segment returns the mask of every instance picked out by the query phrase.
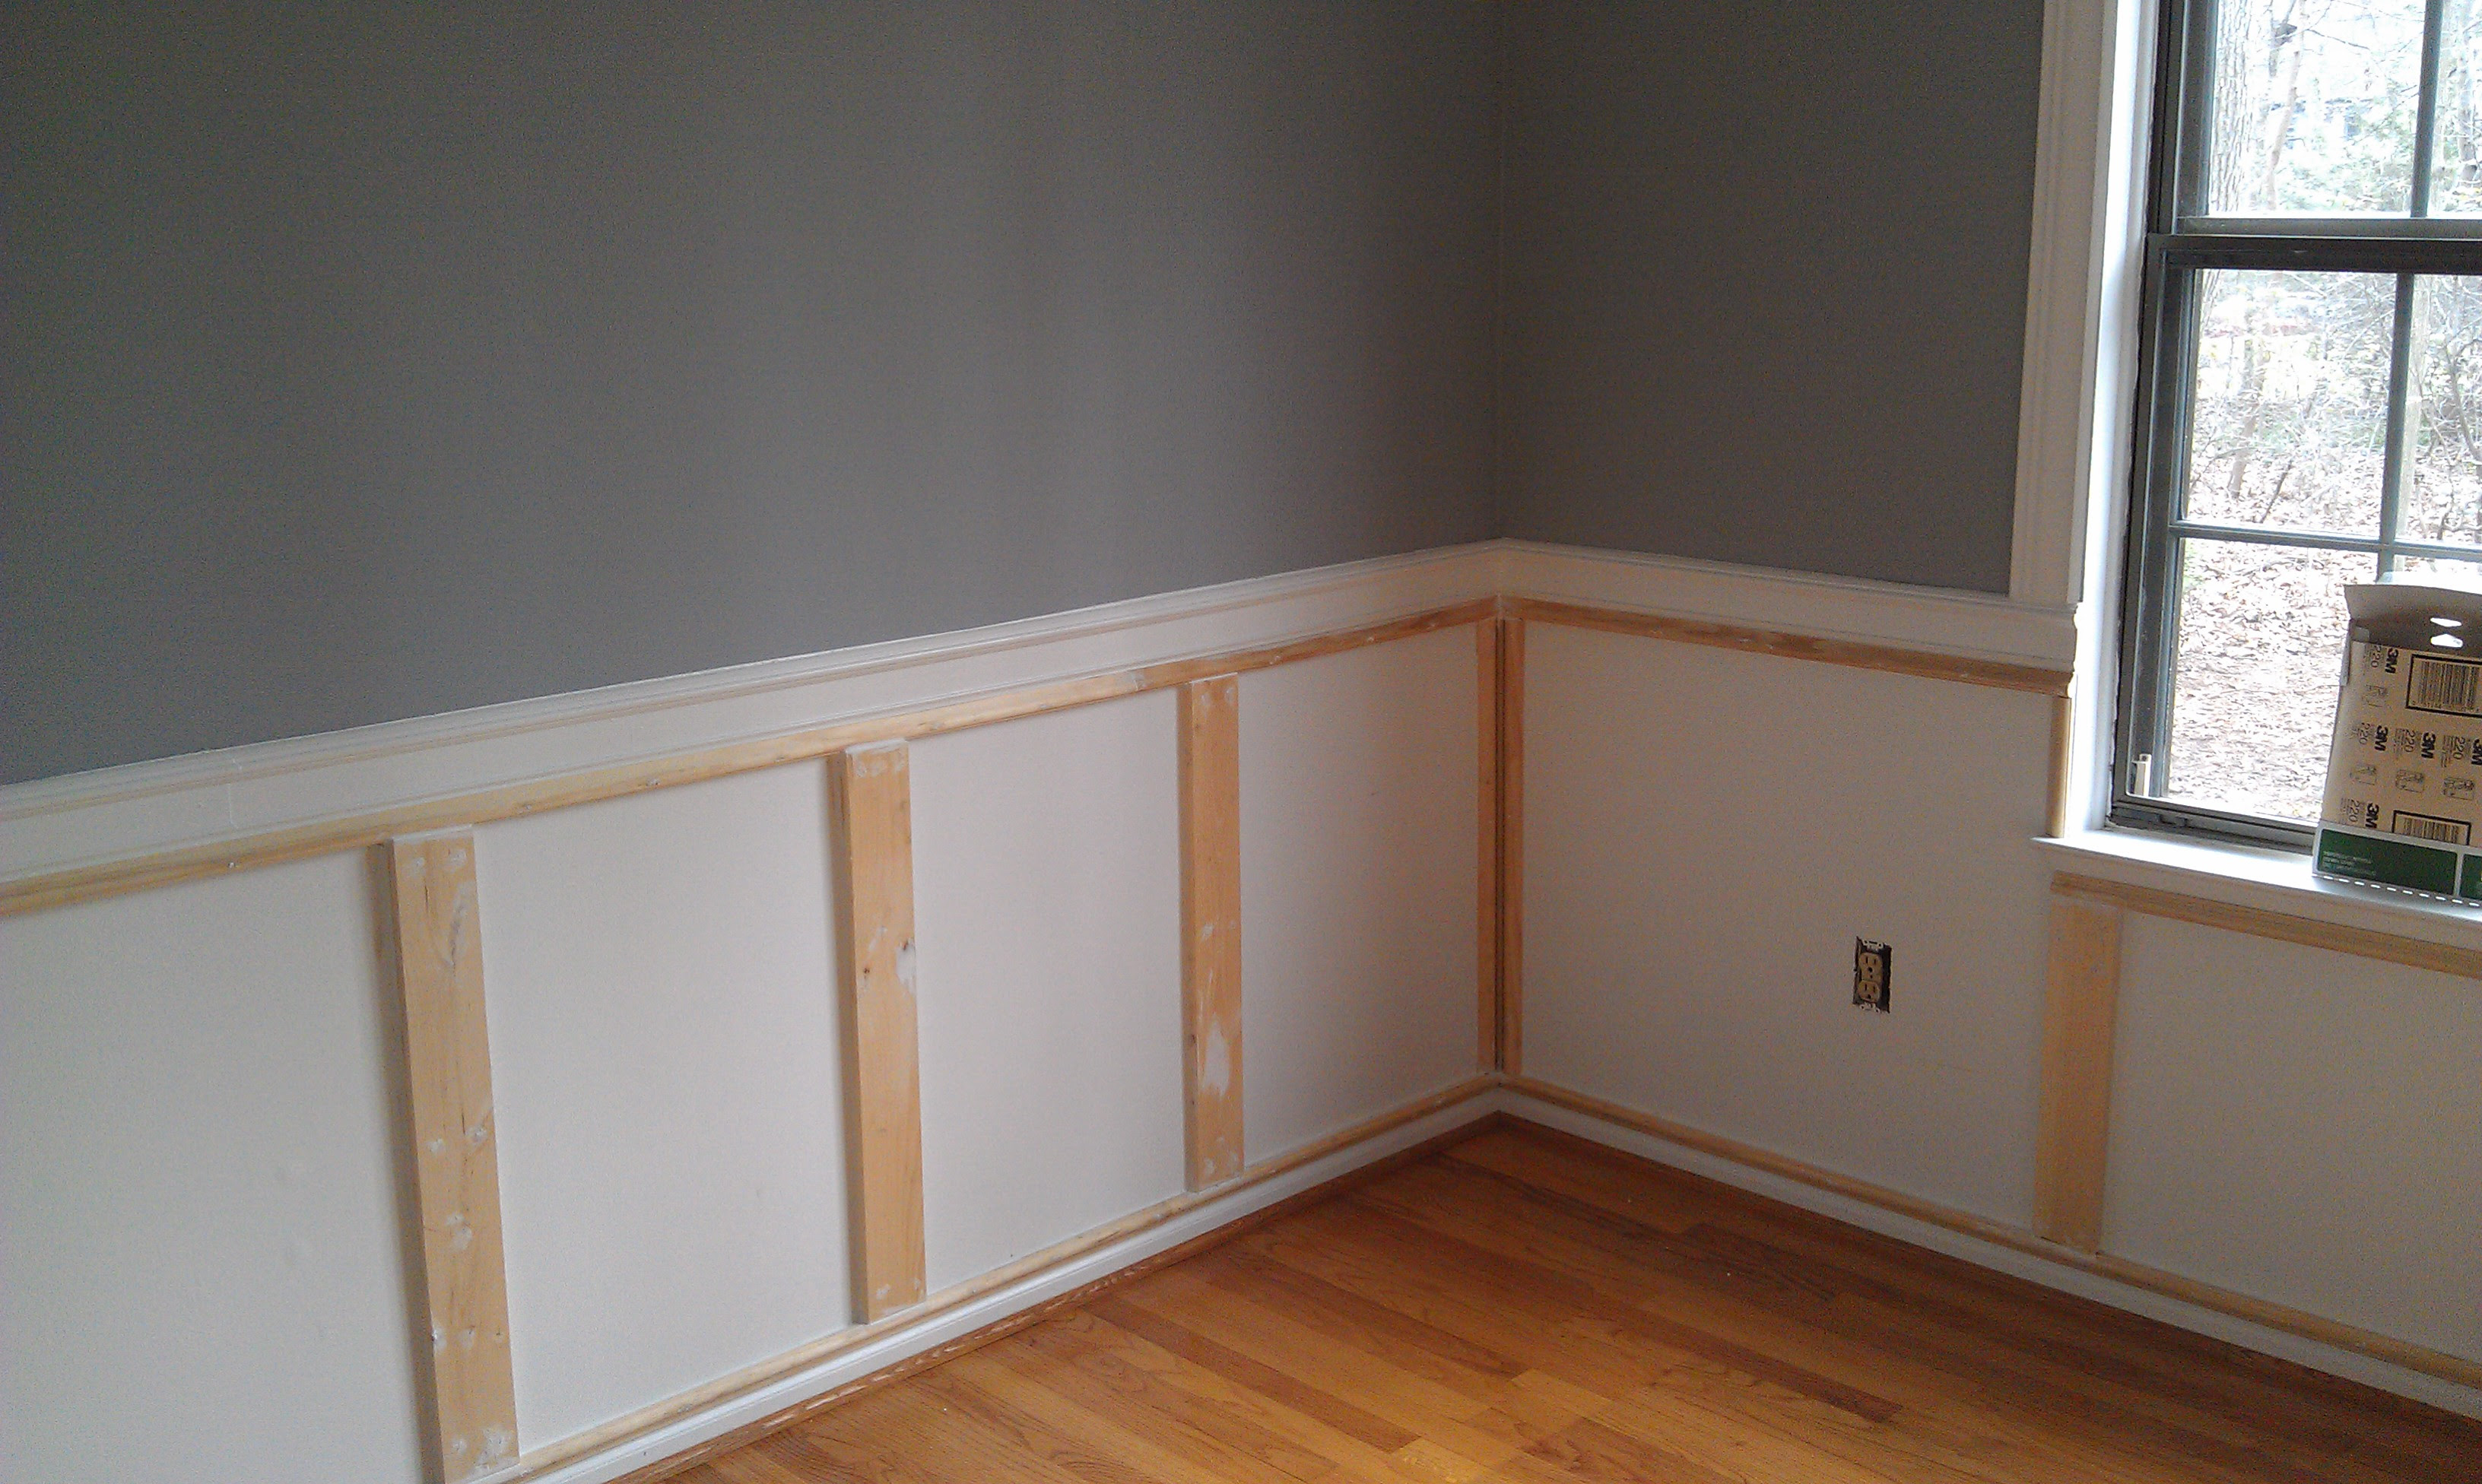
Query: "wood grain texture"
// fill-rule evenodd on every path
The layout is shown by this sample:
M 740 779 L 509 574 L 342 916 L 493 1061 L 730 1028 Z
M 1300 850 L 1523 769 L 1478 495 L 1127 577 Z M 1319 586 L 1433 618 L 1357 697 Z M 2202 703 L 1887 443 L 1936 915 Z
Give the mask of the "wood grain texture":
M 1526 625 L 1523 618 L 1500 618 L 1500 713 L 1498 772 L 1499 796 L 1498 828 L 1500 873 L 1500 910 L 1498 916 L 1498 1063 L 1500 1071 L 1511 1077 L 1522 1074 L 1523 1027 L 1525 703 Z
M 1211 1191 L 1181 1193 L 936 1292 L 914 1308 L 873 1322 L 854 1325 L 525 1454 L 504 1484 L 521 1484 L 593 1453 L 638 1439 L 668 1423 L 770 1385 L 846 1351 L 929 1322 L 960 1307 L 1050 1272 L 1092 1252 L 1152 1230 L 1209 1202 L 1230 1198 L 1238 1192 L 1476 1099 L 1498 1084 L 1493 1077 L 1482 1075 L 1246 1168 L 1241 1175 Z M 777 1415 L 779 1419 L 825 1404 L 814 1396 Z M 1435 1136 L 1439 1141 L 1464 1136 L 1467 1124 Z M 1388 1154 L 1366 1168 L 1383 1167 L 1400 1157 Z M 985 1329 L 996 1334 L 1012 1323 L 1005 1318 Z M 866 1388 L 880 1372 L 850 1385 Z M 1359 1169 L 1336 1177 L 1339 1181 L 1357 1178 Z M 1477 1114 L 1474 1123 L 1495 1115 Z M 1215 1239 L 1213 1232 L 1195 1240 Z
M 2053 701 L 2046 776 L 2047 789 L 2045 815 L 2045 833 L 2051 838 L 2061 838 L 2071 829 L 2071 793 L 2074 730 L 2074 703 L 2064 694 Z
M 833 760 L 831 790 L 832 834 L 837 847 L 836 908 L 852 1234 L 853 1285 L 858 1320 L 872 1321 L 922 1301 L 926 1289 L 909 753 L 903 742 L 849 749 Z
M 1184 1119 L 1187 1189 L 1201 1190 L 1241 1173 L 1244 1163 L 1240 835 L 1239 686 L 1237 675 L 1188 681 L 1177 693 L 1179 819 L 1181 833 L 1181 942 Z
M 1682 1484 L 2228 1484 L 2482 1480 L 2482 1426 L 1523 1124 L 1502 1123 L 1262 1221 L 928 1368 L 804 1416 L 736 1450 L 671 1461 L 683 1484 L 797 1484 L 850 1479 L 990 1484 L 1230 1484 L 1621 1481 Z
M 1503 805 L 1500 782 L 1503 675 L 1501 622 L 1491 618 L 1475 625 L 1476 653 L 1477 847 L 1477 1067 L 1486 1071 L 1498 1067 L 1502 960 L 1500 941 L 1502 892 L 1500 820 Z
M 2071 678 L 2070 671 L 1712 622 L 1529 598 L 1507 599 L 1509 610 L 1518 616 L 1564 625 L 1710 646 L 2051 696 L 2066 696 Z
M 450 834 L 391 842 L 385 852 L 390 873 L 394 950 L 404 1010 L 411 1148 L 422 1236 L 422 1264 L 432 1335 L 429 1365 L 436 1467 L 451 1484 L 514 1462 L 518 1451 L 484 980 L 475 845 L 470 831 Z
M 2469 1387 L 2482 1388 L 2482 1363 L 2336 1321 L 2292 1307 L 2239 1293 L 2109 1254 L 2088 1252 L 2042 1237 L 2033 1231 L 1950 1208 L 1608 1101 L 1528 1078 L 1511 1077 L 1504 1084 L 1514 1092 L 1698 1151 L 1968 1236 L 2224 1314 Z
M 2063 872 L 2052 878 L 2053 893 L 2111 904 L 2146 915 L 2188 923 L 2482 981 L 2482 950 L 2330 923 L 2231 903 Z
M 340 850 L 371 846 L 397 836 L 472 825 L 834 755 L 848 748 L 942 734 L 1184 685 L 1192 679 L 1258 669 L 1362 648 L 1479 621 L 1494 611 L 1486 598 L 1370 625 L 1215 655 L 1117 669 L 978 695 L 917 710 L 801 729 L 779 736 L 691 750 L 293 827 L 253 832 L 215 844 L 31 874 L 0 883 L 0 916 L 121 894 Z
M 2033 1221 L 2038 1236 L 2089 1253 L 2099 1250 L 2108 1141 L 2123 911 L 2118 906 L 2060 897 L 2052 904 L 2043 1031 Z

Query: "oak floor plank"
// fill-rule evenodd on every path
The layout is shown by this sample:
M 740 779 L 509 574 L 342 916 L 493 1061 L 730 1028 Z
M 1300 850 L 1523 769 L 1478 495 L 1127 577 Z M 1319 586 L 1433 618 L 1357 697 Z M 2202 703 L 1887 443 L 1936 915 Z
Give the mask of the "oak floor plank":
M 1650 1384 L 1697 1396 L 1703 1405 L 1762 1419 L 1791 1437 L 1837 1439 L 1842 1456 L 1859 1457 L 1901 1479 L 1936 1484 L 1974 1478 L 2008 1484 L 2016 1480 L 2087 1476 L 2051 1471 L 2058 1461 L 2043 1454 L 2029 1470 L 2022 1446 L 1986 1427 L 1959 1427 L 1914 1419 L 1902 1430 L 1695 1354 L 1581 1317 L 1561 1321 L 1524 1313 L 1509 1293 L 1477 1287 L 1466 1274 L 1432 1276 L 1382 1237 L 1363 1244 L 1349 1223 L 1329 1231 L 1264 1233 L 1242 1238 L 1279 1258 L 1465 1333 L 1532 1356 L 1569 1375 L 1596 1374 L 1608 1393 L 1621 1394 Z
M 951 1363 L 951 1367 L 970 1381 L 976 1389 L 1055 1430 L 1091 1437 L 1116 1456 L 1131 1462 L 1163 1484 L 1222 1484 L 1225 1475 L 1199 1458 L 1161 1445 L 1121 1426 L 1105 1417 L 1043 1386 L 987 1353 L 969 1353 Z
M 1950 1423 L 1950 1445 L 2024 1467 L 2074 1468 L 2074 1475 L 2137 1484 L 2186 1484 L 2190 1477 L 2115 1438 L 2090 1438 L 2055 1425 L 2037 1398 L 1994 1396 L 1981 1377 L 1947 1373 L 1858 1342 L 1833 1325 L 1815 1325 L 1660 1274 L 1646 1275 L 1643 1292 L 1606 1293 L 1586 1279 L 1532 1262 L 1531 1248 L 1554 1239 L 1529 1227 L 1494 1237 L 1486 1231 L 1441 1231 L 1454 1220 L 1435 1214 L 1431 1224 L 1386 1210 L 1384 1191 L 1358 1192 L 1343 1203 L 1366 1228 L 1352 1237 L 1370 1250 L 1419 1256 L 1439 1269 L 1472 1272 L 1490 1283 L 1504 1302 L 1522 1302 L 1538 1313 L 1574 1312 L 1597 1332 L 1629 1343 L 1664 1345 L 1689 1352 L 1710 1367 L 1765 1380 L 1861 1416 L 1885 1419 L 1901 1404 Z M 1562 1251 L 1562 1259 L 1591 1272 L 1597 1257 L 1588 1251 Z M 1464 1213 L 1487 1224 L 1488 1213 Z
M 1547 1429 L 1539 1414 L 1556 1409 L 1556 1403 L 1544 1403 L 1526 1410 L 1535 1415 L 1506 1413 L 1330 1340 L 1275 1309 L 1249 1304 L 1181 1273 L 1159 1274 L 1139 1298 L 1157 1314 L 1223 1334 L 1254 1360 L 1290 1371 L 1477 1465 L 1512 1478 L 1540 1476 L 1521 1455 L 1540 1435 L 1574 1419 L 1564 1410 Z
M 1284 1409 L 1082 1313 L 1028 1331 L 1019 1351 L 1002 1355 L 1001 1361 L 1053 1391 L 1163 1447 L 1194 1457 L 1240 1484 L 1280 1484 L 1286 1479 L 1322 1479 L 1342 1471 L 1369 1479 L 1382 1476 L 1356 1465 L 1359 1457 L 1352 1440 L 1320 1428 L 1313 1432 L 1285 1425 Z
M 1457 1161 L 1488 1167 L 1643 1218 L 1652 1216 L 1671 1230 L 1722 1246 L 1742 1237 L 1797 1252 L 1853 1274 L 1875 1274 L 1910 1307 L 1931 1297 L 1981 1312 L 2046 1353 L 2076 1350 L 2083 1366 L 2099 1354 L 2131 1372 L 2130 1383 L 2216 1411 L 2248 1410 L 2263 1424 L 2300 1437 L 2332 1465 L 2347 1453 L 2370 1457 L 2412 1477 L 2473 1477 L 2473 1437 L 2469 1420 L 2319 1372 L 1868 1232 L 1539 1126 L 1515 1124 L 1446 1152 Z
M 1568 1480 L 1755 1484 L 2482 1484 L 2482 1424 L 1994 1272 L 1545 1129 L 1507 1124 L 908 1378 L 893 1381 L 674 1477 L 688 1484 L 1545 1484 Z
M 1602 1206 L 1556 1188 L 1559 1182 L 1535 1169 L 1522 1179 L 1462 1160 L 1444 1160 L 1423 1176 L 1489 1180 L 1476 1193 L 1513 1202 L 1516 1210 L 1573 1216 L 1594 1231 L 1575 1234 L 1649 1267 L 1698 1275 L 1699 1269 L 1781 1270 L 1779 1289 L 1788 1299 L 1809 1292 L 1828 1301 L 1841 1316 L 1861 1315 L 1903 1334 L 1908 1350 L 1943 1349 L 1950 1368 L 1998 1371 L 2071 1406 L 2084 1405 L 2116 1421 L 2124 1411 L 2207 1438 L 2206 1453 L 2266 1454 L 2270 1476 L 2377 1480 L 2434 1477 L 2442 1468 L 2469 1470 L 2473 1461 L 2416 1439 L 2409 1449 L 2396 1439 L 2359 1433 L 2327 1415 L 2323 1406 L 2251 1407 L 2248 1372 L 2188 1364 L 2166 1367 L 2144 1355 L 2128 1336 L 2097 1339 L 2097 1331 L 2127 1317 L 2104 1310 L 2101 1324 L 2073 1325 L 2075 1310 L 2044 1305 L 2014 1315 L 1963 1291 L 1871 1271 L 1872 1263 L 1796 1239 L 1801 1228 L 1782 1223 L 1762 1237 L 1698 1224 L 1652 1229 L 1624 1216 L 1625 1198 Z M 1579 1185 L 1573 1170 L 1571 1185 L 1592 1196 L 1598 1187 Z M 1692 1262 L 1667 1248 L 1688 1249 Z M 1606 1179 L 1599 1188 L 1625 1187 Z
M 1657 1218 L 1666 1229 L 1729 1253 L 1735 1241 L 1754 1240 L 1801 1254 L 1850 1274 L 1870 1273 L 1912 1301 L 1935 1298 L 1980 1312 L 2050 1351 L 2072 1348 L 2142 1372 L 2142 1384 L 2219 1409 L 2263 1401 L 2268 1379 L 2283 1384 L 2285 1405 L 2270 1417 L 2324 1449 L 2377 1444 L 2438 1467 L 2469 1450 L 2469 1439 L 2452 1417 L 2309 1369 L 2011 1277 L 1541 1128 L 1520 1125 L 1458 1146 L 1450 1157 L 1639 1218 Z
M 1819 1293 L 1812 1285 L 1782 1283 L 1716 1292 L 1719 1298 L 1785 1315 L 1889 1357 L 1910 1361 L 1929 1376 L 1944 1376 L 2027 1419 L 2050 1424 L 2053 1438 L 2086 1455 L 2095 1466 L 2166 1478 L 2315 1484 L 2321 1478 L 2256 1437 L 2237 1441 L 2221 1434 L 2212 1418 L 2168 1418 L 2116 1402 L 2105 1387 L 2072 1367 L 2031 1358 L 2010 1349 L 1942 1333 L 1934 1311 L 1886 1316 L 1843 1292 Z M 1531 1273 L 1536 1283 L 1571 1282 L 1624 1303 L 1642 1303 L 1667 1276 L 1607 1245 L 1608 1232 L 1545 1208 L 1527 1209 L 1505 1199 L 1457 1199 L 1456 1175 L 1434 1165 L 1349 1197 L 1451 1241 L 1469 1244 L 1506 1274 Z M 1417 1238 L 1400 1231 L 1392 1235 L 1410 1244 Z

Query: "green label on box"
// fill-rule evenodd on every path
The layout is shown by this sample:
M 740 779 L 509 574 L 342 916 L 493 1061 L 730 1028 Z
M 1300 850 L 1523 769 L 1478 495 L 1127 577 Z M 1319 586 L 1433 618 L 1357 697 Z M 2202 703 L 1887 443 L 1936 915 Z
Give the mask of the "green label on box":
M 2449 896 L 2457 893 L 2459 852 L 2395 838 L 2345 833 L 2322 826 L 2316 842 L 2315 870 L 2326 874 Z M 2469 872 L 2467 878 L 2476 891 L 2482 891 L 2482 874 Z

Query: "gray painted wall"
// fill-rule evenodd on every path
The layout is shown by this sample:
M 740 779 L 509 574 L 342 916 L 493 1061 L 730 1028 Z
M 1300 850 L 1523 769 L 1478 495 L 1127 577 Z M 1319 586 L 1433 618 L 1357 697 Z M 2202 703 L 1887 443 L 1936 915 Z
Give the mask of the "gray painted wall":
M 330 6 L 247 22 L 214 8 L 15 7 L 0 19 L 0 782 L 956 627 L 1496 534 L 1995 591 L 2006 586 L 2042 0 L 1460 4 L 1456 1 L 736 3 L 654 8 Z
M 1 777 L 9 780 L 962 626 L 1491 534 L 1492 14 L 1457 3 L 1031 4 L 330 7 L 244 21 L 224 8 L 12 7 L 0 25 L 6 343 L 0 362 Z
M 1506 223 L 1500 500 L 1506 534 L 1996 592 L 2007 586 L 2043 9 L 2041 0 L 1666 0 L 1666 4 L 1564 3 L 1509 6 L 1505 132 Z

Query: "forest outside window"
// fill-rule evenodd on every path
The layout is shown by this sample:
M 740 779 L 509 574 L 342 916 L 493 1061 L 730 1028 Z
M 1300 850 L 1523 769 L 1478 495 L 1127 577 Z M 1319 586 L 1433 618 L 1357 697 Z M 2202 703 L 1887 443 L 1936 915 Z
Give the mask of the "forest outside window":
M 2390 572 L 2482 585 L 2482 0 L 2164 0 L 2149 203 L 2141 382 L 2112 818 L 2306 847 L 2317 815 L 2346 628 L 2342 586 Z

